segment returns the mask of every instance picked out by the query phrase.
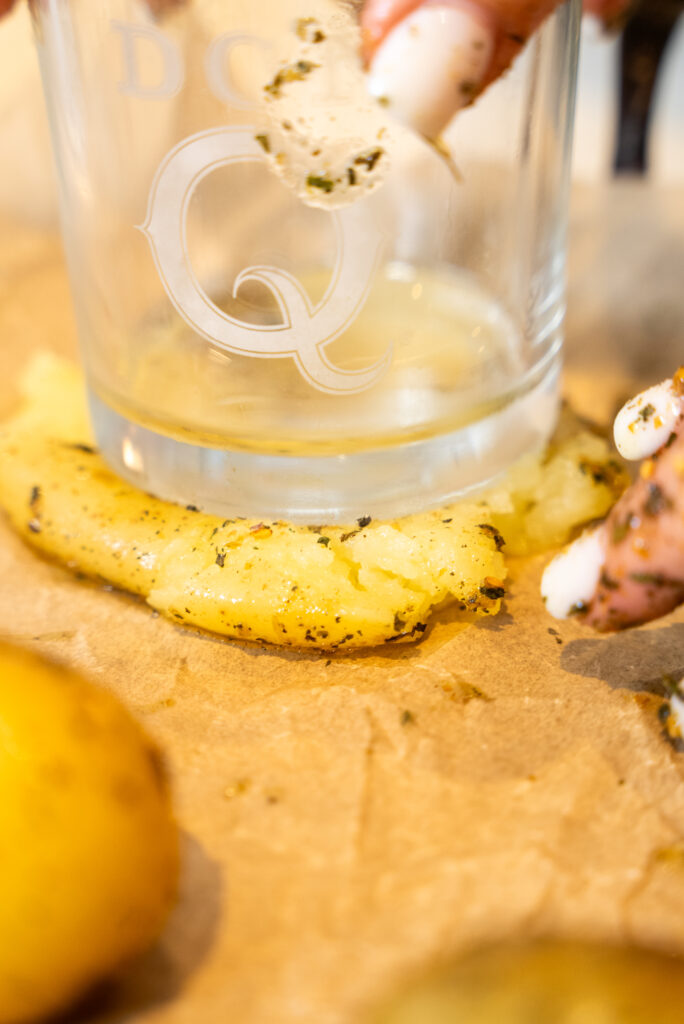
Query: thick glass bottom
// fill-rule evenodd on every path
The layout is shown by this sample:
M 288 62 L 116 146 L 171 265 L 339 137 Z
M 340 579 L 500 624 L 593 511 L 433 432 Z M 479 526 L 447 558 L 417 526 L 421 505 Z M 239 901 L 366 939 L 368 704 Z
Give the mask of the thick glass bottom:
M 527 389 L 495 411 L 449 433 L 403 444 L 333 455 L 277 455 L 210 447 L 181 441 L 129 420 L 90 392 L 90 407 L 95 435 L 102 454 L 116 472 L 135 485 L 158 496 L 228 518 L 243 516 L 311 523 L 350 523 L 361 517 L 392 518 L 443 505 L 483 487 L 525 453 L 542 448 L 555 426 L 559 401 L 560 355 L 555 356 Z

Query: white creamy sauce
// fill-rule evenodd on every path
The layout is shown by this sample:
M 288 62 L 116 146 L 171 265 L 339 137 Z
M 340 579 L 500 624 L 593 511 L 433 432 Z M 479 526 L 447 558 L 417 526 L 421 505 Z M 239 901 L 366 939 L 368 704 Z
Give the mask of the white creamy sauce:
M 596 591 L 605 559 L 605 532 L 602 526 L 583 534 L 564 551 L 553 559 L 544 572 L 541 584 L 541 590 L 548 612 L 557 619 L 566 619 L 575 607 L 588 604 Z
M 667 442 L 683 410 L 682 398 L 675 392 L 673 381 L 669 379 L 647 389 L 625 404 L 616 417 L 614 424 L 614 438 L 617 449 L 624 458 L 631 460 L 640 460 L 651 456 Z
M 490 28 L 467 7 L 433 4 L 427 4 L 410 14 L 391 31 L 374 56 L 368 79 L 368 89 L 377 99 L 383 101 L 398 119 L 429 139 L 437 139 L 456 112 L 471 101 L 490 63 L 494 47 L 494 36 Z

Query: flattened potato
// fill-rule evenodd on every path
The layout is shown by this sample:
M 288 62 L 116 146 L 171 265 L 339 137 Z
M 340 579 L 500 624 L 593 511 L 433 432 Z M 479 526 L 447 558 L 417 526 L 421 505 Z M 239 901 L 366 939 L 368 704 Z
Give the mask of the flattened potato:
M 629 477 L 623 466 L 613 457 L 605 440 L 585 430 L 578 431 L 569 414 L 569 423 L 562 424 L 558 432 L 568 431 L 565 439 L 552 444 L 542 458 L 532 455 L 524 457 L 510 472 L 500 486 L 486 495 L 492 520 L 506 539 L 506 554 L 521 556 L 561 547 L 579 527 L 604 516 L 629 484 Z
M 684 996 L 684 965 L 680 959 L 654 950 L 575 942 L 546 940 L 481 949 L 450 965 L 442 965 L 412 984 L 366 1020 L 366 1024 L 541 1024 L 668 1024 L 679 1024 Z
M 153 607 L 178 621 L 234 637 L 304 647 L 359 647 L 421 636 L 432 607 L 453 600 L 468 610 L 491 613 L 499 609 L 505 567 L 495 532 L 478 506 L 463 504 L 447 513 L 434 511 L 389 523 L 360 523 L 352 527 L 308 528 L 255 520 L 226 521 L 150 497 L 116 477 L 91 447 L 80 374 L 75 369 L 44 356 L 26 374 L 27 404 L 0 435 L 0 499 L 16 528 L 34 546 L 75 570 L 143 596 Z
M 499 610 L 506 570 L 501 550 L 503 541 L 493 516 L 508 522 L 523 539 L 524 525 L 514 493 L 499 489 L 492 509 L 483 501 L 463 503 L 390 522 L 360 521 L 352 527 L 300 527 L 281 522 L 221 519 L 150 497 L 116 477 L 91 447 L 80 372 L 45 355 L 33 363 L 26 378 L 26 406 L 0 434 L 0 500 L 18 531 L 35 547 L 77 571 L 146 597 L 149 604 L 175 620 L 233 637 L 299 647 L 354 648 L 421 637 L 432 609 L 454 601 L 464 611 L 491 615 Z M 615 498 L 608 488 L 595 487 L 590 511 L 583 506 L 584 519 L 603 514 Z M 527 505 L 537 481 L 538 458 L 521 474 L 518 485 Z M 568 529 L 566 504 L 562 532 Z

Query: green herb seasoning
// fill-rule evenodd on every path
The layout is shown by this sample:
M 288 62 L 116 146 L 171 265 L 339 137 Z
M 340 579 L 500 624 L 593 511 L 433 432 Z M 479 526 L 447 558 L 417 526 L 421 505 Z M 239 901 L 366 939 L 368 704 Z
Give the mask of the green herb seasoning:
M 591 476 L 595 484 L 602 484 L 614 489 L 621 483 L 624 475 L 623 470 L 619 463 L 612 458 L 604 463 L 592 461 L 587 459 L 583 459 L 578 463 L 581 474 Z
M 320 44 L 326 39 L 326 35 L 320 27 L 319 23 L 313 17 L 299 18 L 296 23 L 295 30 L 296 34 L 302 41 L 313 44 Z
M 321 66 L 308 60 L 299 60 L 293 64 L 285 66 L 278 71 L 271 82 L 264 87 L 265 92 L 274 98 L 279 98 L 282 94 L 282 87 L 286 84 L 303 80 L 314 70 Z
M 501 551 L 505 545 L 505 541 L 503 537 L 493 525 L 486 523 L 482 524 L 478 524 L 478 528 L 487 536 L 494 540 L 497 551 Z
M 317 189 L 327 194 L 332 192 L 335 187 L 335 182 L 330 178 L 311 174 L 306 178 L 306 183 L 309 188 Z
M 354 160 L 354 165 L 364 168 L 367 172 L 372 172 L 385 152 L 383 148 L 378 147 L 358 155 Z
M 642 507 L 643 513 L 649 517 L 653 517 L 672 507 L 672 501 L 665 493 L 661 487 L 651 482 L 648 486 L 648 495 Z
M 605 570 L 603 570 L 600 577 L 600 584 L 606 589 L 611 590 L 615 590 L 619 589 L 619 583 L 611 577 L 608 574 Z
M 636 572 L 630 573 L 630 577 L 634 582 L 659 587 L 681 587 L 680 581 L 668 579 L 667 577 L 660 573 Z
M 38 485 L 34 485 L 31 489 L 29 496 L 29 508 L 32 517 L 27 524 L 29 530 L 33 533 L 40 533 L 42 529 L 41 517 L 42 515 L 42 488 Z
M 92 455 L 96 454 L 96 449 L 92 446 L 87 444 L 81 443 L 65 443 L 63 446 L 71 450 L 77 451 L 85 454 Z

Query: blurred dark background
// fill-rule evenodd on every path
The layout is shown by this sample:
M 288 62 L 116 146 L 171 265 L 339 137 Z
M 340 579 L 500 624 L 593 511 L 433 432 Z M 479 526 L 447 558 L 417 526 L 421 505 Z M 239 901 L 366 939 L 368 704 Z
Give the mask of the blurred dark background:
M 684 9 L 684 0 L 641 0 L 621 32 L 620 47 L 619 118 L 614 163 L 615 171 L 642 173 L 648 169 L 650 127 L 653 119 L 657 85 L 674 36 L 675 28 Z M 672 59 L 684 60 L 681 52 Z M 684 106 L 684 95 L 680 100 Z

